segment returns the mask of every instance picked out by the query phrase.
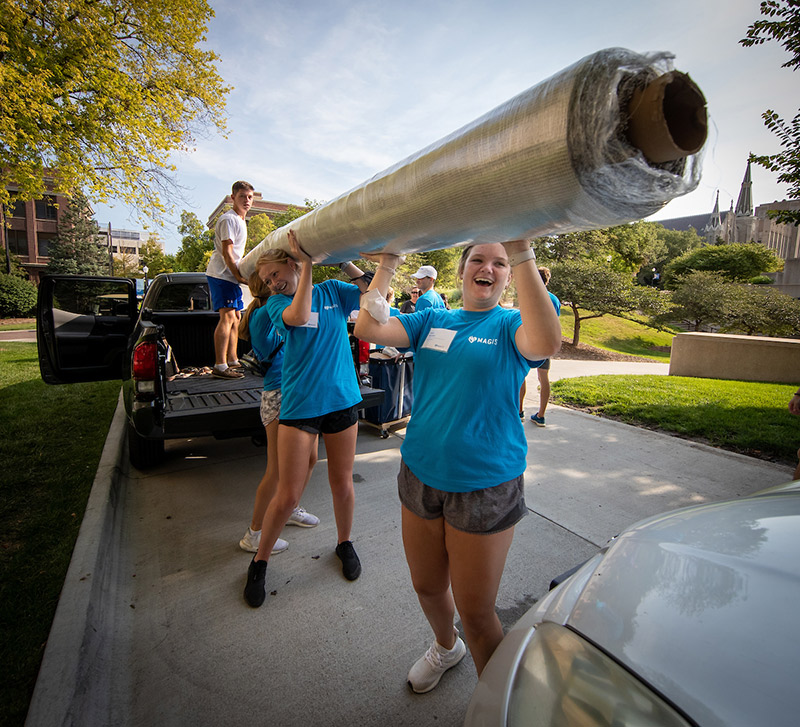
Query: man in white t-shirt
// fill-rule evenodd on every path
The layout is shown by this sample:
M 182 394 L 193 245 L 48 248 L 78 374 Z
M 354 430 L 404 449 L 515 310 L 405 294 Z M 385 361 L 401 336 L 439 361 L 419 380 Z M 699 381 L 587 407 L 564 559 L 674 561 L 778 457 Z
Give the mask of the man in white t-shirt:
M 214 332 L 215 360 L 213 375 L 222 378 L 240 378 L 244 375 L 235 368 L 239 366 L 237 350 L 238 342 L 238 325 L 243 305 L 240 283 L 248 283 L 238 270 L 238 264 L 244 254 L 247 238 L 246 215 L 253 202 L 254 188 L 249 182 L 237 181 L 232 186 L 233 208 L 222 214 L 215 224 L 215 248 L 208 265 L 206 272 L 213 309 L 219 312 L 219 321 Z

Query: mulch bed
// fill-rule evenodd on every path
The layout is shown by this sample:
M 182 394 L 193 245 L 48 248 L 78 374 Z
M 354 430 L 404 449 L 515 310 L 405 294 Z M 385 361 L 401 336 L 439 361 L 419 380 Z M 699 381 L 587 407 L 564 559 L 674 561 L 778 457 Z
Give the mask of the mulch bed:
M 643 362 L 654 363 L 653 359 L 618 353 L 609 351 L 580 343 L 576 346 L 566 339 L 562 339 L 562 346 L 560 352 L 551 358 L 556 359 L 590 360 L 611 361 L 620 361 Z

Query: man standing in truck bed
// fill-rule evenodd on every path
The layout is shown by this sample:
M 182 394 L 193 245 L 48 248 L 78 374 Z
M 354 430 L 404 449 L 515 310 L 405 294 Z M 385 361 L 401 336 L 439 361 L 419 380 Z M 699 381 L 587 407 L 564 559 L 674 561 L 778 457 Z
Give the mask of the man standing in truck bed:
M 243 374 L 236 370 L 239 365 L 237 350 L 238 342 L 238 325 L 243 304 L 240 283 L 248 283 L 239 271 L 238 264 L 244 254 L 247 238 L 246 215 L 253 202 L 254 188 L 249 182 L 237 181 L 232 186 L 233 208 L 220 216 L 215 225 L 215 247 L 206 272 L 213 310 L 219 311 L 219 321 L 214 333 L 215 357 L 214 376 L 221 378 L 242 378 Z

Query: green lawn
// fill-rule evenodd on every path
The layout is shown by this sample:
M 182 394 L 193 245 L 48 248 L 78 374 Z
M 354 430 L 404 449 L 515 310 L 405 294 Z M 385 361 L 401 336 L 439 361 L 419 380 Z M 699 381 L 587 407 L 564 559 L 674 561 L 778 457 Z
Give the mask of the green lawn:
M 714 446 L 794 465 L 800 440 L 800 419 L 788 413 L 788 402 L 798 387 L 791 385 L 667 376 L 621 376 L 605 375 L 558 380 L 552 384 L 553 401 L 581 408 L 628 423 L 647 426 L 706 442 Z
M 119 393 L 120 382 L 47 387 L 40 379 L 35 343 L 0 342 L 0 461 L 3 473 L 0 479 L 0 532 L 3 538 L 0 553 L 0 679 L 0 725 L 23 725 L 50 626 Z
M 614 316 L 605 315 L 582 322 L 579 343 L 619 353 L 649 358 L 662 362 L 669 362 L 670 350 L 675 331 L 659 331 L 636 322 Z M 573 335 L 574 316 L 571 309 L 562 305 L 560 318 L 563 336 L 571 342 Z

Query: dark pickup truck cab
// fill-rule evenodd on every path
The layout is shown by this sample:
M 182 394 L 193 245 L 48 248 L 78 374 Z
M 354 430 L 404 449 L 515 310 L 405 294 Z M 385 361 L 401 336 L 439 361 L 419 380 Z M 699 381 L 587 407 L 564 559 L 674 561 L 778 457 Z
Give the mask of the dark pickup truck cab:
M 158 275 L 149 286 L 139 309 L 134 281 L 126 278 L 66 276 L 44 276 L 40 281 L 37 310 L 37 341 L 41 376 L 48 385 L 120 379 L 127 418 L 127 434 L 130 463 L 142 470 L 156 465 L 163 459 L 166 439 L 206 436 L 225 438 L 244 436 L 263 438 L 264 432 L 259 413 L 263 379 L 249 372 L 242 379 L 228 380 L 212 377 L 209 367 L 214 363 L 213 333 L 219 317 L 211 308 L 206 278 L 203 273 L 171 273 Z M 383 399 L 384 391 L 361 384 L 363 407 L 377 406 Z M 240 341 L 240 354 L 250 349 L 248 342 Z

